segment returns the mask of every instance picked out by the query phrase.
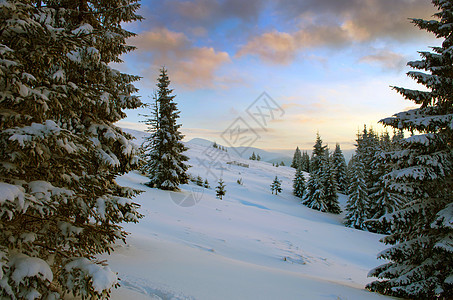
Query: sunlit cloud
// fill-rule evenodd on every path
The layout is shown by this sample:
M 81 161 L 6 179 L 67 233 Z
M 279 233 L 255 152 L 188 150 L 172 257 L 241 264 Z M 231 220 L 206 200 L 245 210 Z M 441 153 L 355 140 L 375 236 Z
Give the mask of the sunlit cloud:
M 370 42 L 380 38 L 398 41 L 407 41 L 427 34 L 414 28 L 414 25 L 409 22 L 409 17 L 429 18 L 434 12 L 433 8 L 424 0 L 401 1 L 387 0 L 347 0 L 343 1 L 333 0 L 316 1 L 310 0 L 308 1 L 281 1 L 275 6 L 282 11 L 283 16 L 291 16 L 298 19 L 298 27 L 288 32 L 274 30 L 251 36 L 247 43 L 239 49 L 236 55 L 238 57 L 249 55 L 257 56 L 265 62 L 287 65 L 293 62 L 299 53 L 309 49 L 324 47 L 333 49 L 337 49 L 356 44 Z M 386 67 L 395 69 L 395 62 L 398 66 L 397 56 L 390 57 L 390 53 L 375 54 L 375 61 L 380 62 Z M 370 62 L 372 57 L 367 58 Z
M 165 28 L 159 28 L 152 31 L 140 33 L 137 37 L 131 39 L 130 43 L 137 46 L 136 57 L 142 60 L 144 64 L 149 64 L 144 75 L 153 80 L 157 77 L 158 68 L 165 66 L 171 73 L 172 80 L 177 84 L 189 88 L 193 88 L 210 87 L 214 86 L 214 82 L 220 82 L 223 80 L 216 75 L 216 71 L 224 64 L 231 62 L 228 53 L 221 51 L 217 51 L 210 47 L 196 47 L 183 33 L 171 31 Z

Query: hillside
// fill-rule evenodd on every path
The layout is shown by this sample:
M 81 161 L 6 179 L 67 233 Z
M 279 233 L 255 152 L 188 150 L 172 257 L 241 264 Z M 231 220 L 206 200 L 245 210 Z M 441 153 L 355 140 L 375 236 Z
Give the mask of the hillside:
M 211 186 L 208 190 L 192 184 L 183 185 L 181 193 L 169 192 L 149 188 L 143 185 L 148 179 L 136 173 L 130 173 L 118 179 L 119 184 L 144 190 L 135 200 L 142 205 L 141 212 L 146 216 L 137 224 L 128 224 L 124 227 L 130 234 L 127 245 L 117 245 L 115 253 L 101 258 L 108 258 L 110 267 L 120 275 L 122 287 L 114 292 L 113 299 L 131 298 L 136 299 L 377 299 L 385 297 L 367 292 L 363 288 L 366 283 L 372 281 L 366 275 L 370 269 L 382 263 L 376 259 L 376 254 L 386 247 L 379 242 L 380 235 L 347 228 L 342 225 L 342 216 L 321 213 L 307 208 L 300 204 L 300 200 L 291 194 L 294 171 L 291 167 L 273 167 L 271 163 L 245 160 L 228 151 L 229 158 L 225 152 L 193 143 L 186 143 L 191 148 L 187 153 L 190 158 L 190 174 L 208 179 Z M 214 189 L 216 176 L 222 176 L 226 184 L 227 194 L 223 200 L 216 199 Z M 277 196 L 270 193 L 270 185 L 276 174 L 282 181 L 283 193 Z M 226 163 L 233 161 L 248 164 L 248 168 Z M 208 152 L 215 160 L 207 170 L 210 161 L 207 157 Z M 343 206 L 346 198 L 340 194 Z M 242 177 L 243 186 L 236 182 Z

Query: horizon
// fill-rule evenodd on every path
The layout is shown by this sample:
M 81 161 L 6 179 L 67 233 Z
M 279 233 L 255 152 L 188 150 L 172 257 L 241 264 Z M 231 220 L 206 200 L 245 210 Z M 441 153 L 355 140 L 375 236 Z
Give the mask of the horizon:
M 293 2 L 252 0 L 246 3 L 231 0 L 219 1 L 196 0 L 192 1 L 143 1 L 139 14 L 145 17 L 145 21 L 126 25 L 126 29 L 139 34 L 127 43 L 137 46 L 137 50 L 122 57 L 125 63 L 113 65 L 123 72 L 143 76 L 136 86 L 140 89 L 138 93 L 144 103 L 150 102 L 160 67 L 166 66 L 180 113 L 181 130 L 187 140 L 198 137 L 223 142 L 222 135 L 239 117 L 257 134 L 252 146 L 263 149 L 312 149 L 318 131 L 323 141 L 332 148 L 338 142 L 343 150 L 353 150 L 357 133 L 365 125 L 381 133 L 386 129 L 377 122 L 396 113 L 413 108 L 412 102 L 406 101 L 389 86 L 398 86 L 421 89 L 419 85 L 405 75 L 409 68 L 405 65 L 408 61 L 420 59 L 417 52 L 439 44 L 433 35 L 420 30 L 410 23 L 408 18 L 431 18 L 436 9 L 427 0 L 404 1 L 375 0 L 364 3 L 358 0 Z M 257 124 L 246 112 L 264 91 L 273 100 L 282 114 L 264 125 Z M 147 109 L 127 110 L 127 117 L 118 123 L 121 127 L 144 130 L 141 114 L 147 114 Z

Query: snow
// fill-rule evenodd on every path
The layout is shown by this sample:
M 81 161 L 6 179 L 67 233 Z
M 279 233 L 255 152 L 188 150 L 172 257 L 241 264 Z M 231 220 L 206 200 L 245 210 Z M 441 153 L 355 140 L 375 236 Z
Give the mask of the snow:
M 186 153 L 190 159 L 190 173 L 208 180 L 211 188 L 207 189 L 190 184 L 182 185 L 181 192 L 170 192 L 150 188 L 144 185 L 149 179 L 133 171 L 116 179 L 119 184 L 145 191 L 133 200 L 142 205 L 140 212 L 146 216 L 137 224 L 124 224 L 125 230 L 131 233 L 127 240 L 127 245 L 117 244 L 112 255 L 101 255 L 99 259 L 107 259 L 111 268 L 118 273 L 122 287 L 112 292 L 112 299 L 343 299 L 383 299 L 387 297 L 365 291 L 363 287 L 374 279 L 367 277 L 368 271 L 384 263 L 375 256 L 387 247 L 378 241 L 384 236 L 345 227 L 343 223 L 343 215 L 333 215 L 312 210 L 300 204 L 301 199 L 292 195 L 292 182 L 295 170 L 289 167 L 274 167 L 269 162 L 244 160 L 231 152 L 228 156 L 213 155 L 217 160 L 213 162 L 206 157 L 207 150 L 205 146 L 187 143 L 190 148 Z M 216 198 L 214 188 L 220 176 L 226 183 L 226 194 L 222 200 Z M 272 195 L 269 187 L 276 175 L 282 182 L 282 194 Z M 233 160 L 250 166 L 246 168 L 226 163 Z M 348 197 L 340 194 L 339 202 L 344 207 Z M 242 185 L 235 182 L 240 178 L 244 179 Z M 204 167 L 212 165 L 212 170 Z M 184 207 L 176 204 L 183 203 Z
M 53 274 L 48 264 L 43 260 L 39 258 L 35 257 L 30 257 L 26 255 L 21 253 L 16 254 L 11 256 L 8 264 L 10 268 L 13 268 L 14 270 L 10 278 L 17 283 L 23 283 L 24 278 L 37 276 L 43 280 L 48 280 L 46 281 L 52 282 L 53 278 Z
M 65 270 L 72 273 L 73 269 L 78 269 L 87 274 L 91 277 L 92 284 L 95 291 L 101 294 L 103 290 L 107 290 L 114 286 L 117 282 L 117 278 L 115 273 L 111 271 L 109 267 L 96 264 L 92 262 L 86 258 L 76 258 L 69 263 L 65 265 Z
M 20 207 L 23 207 L 24 200 L 25 194 L 24 195 L 24 190 L 22 187 L 2 182 L 0 182 L 0 205 L 4 204 L 6 201 L 13 202 L 17 199 Z
M 72 31 L 72 32 L 74 35 L 89 34 L 93 31 L 93 27 L 89 24 L 85 23 L 80 26 Z
M 55 122 L 51 120 L 46 120 L 44 124 L 37 123 L 33 123 L 29 126 L 19 128 L 15 128 L 4 130 L 4 132 L 11 135 L 9 140 L 13 141 L 17 141 L 21 147 L 24 147 L 26 142 L 29 142 L 33 140 L 33 138 L 38 137 L 42 138 L 47 135 L 56 135 L 62 130 Z

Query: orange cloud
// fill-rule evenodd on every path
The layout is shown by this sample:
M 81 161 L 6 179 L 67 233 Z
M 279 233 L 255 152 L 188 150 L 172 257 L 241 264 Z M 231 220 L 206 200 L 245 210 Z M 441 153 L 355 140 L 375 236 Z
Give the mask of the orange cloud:
M 382 38 L 390 38 L 396 40 L 406 40 L 427 34 L 417 29 L 408 20 L 409 16 L 429 19 L 435 10 L 426 0 L 412 0 L 410 4 L 405 1 L 383 0 L 345 0 L 341 1 L 335 0 L 325 0 L 287 1 L 279 0 L 276 7 L 284 12 L 283 15 L 289 18 L 297 18 L 299 25 L 294 32 L 280 32 L 275 30 L 263 33 L 257 36 L 253 36 L 237 53 L 237 57 L 249 55 L 257 56 L 264 61 L 276 64 L 289 64 L 295 59 L 298 53 L 310 48 L 321 47 L 337 48 L 350 44 L 367 42 Z M 399 67 L 399 57 L 394 53 L 379 53 L 372 57 L 364 58 L 364 61 L 381 63 L 384 67 L 392 68 Z
M 238 51 L 237 56 L 240 57 L 249 54 L 258 55 L 262 59 L 269 62 L 281 64 L 288 64 L 293 60 L 297 49 L 295 38 L 291 34 L 275 31 L 273 31 L 254 38 L 250 41 L 242 48 Z
M 299 51 L 303 49 L 321 46 L 332 45 L 340 45 L 352 40 L 345 29 L 339 28 L 323 26 L 318 26 L 312 28 L 300 30 L 294 33 L 290 33 L 274 31 L 265 33 L 259 36 L 254 37 L 244 46 L 240 49 L 236 55 L 238 57 L 249 55 L 254 55 L 258 56 L 263 60 L 270 63 L 287 65 L 293 61 Z
M 169 69 L 172 81 L 187 88 L 213 87 L 216 81 L 223 81 L 216 75 L 216 71 L 224 64 L 232 62 L 227 52 L 217 51 L 210 47 L 195 47 L 185 34 L 171 31 L 165 28 L 160 28 L 153 31 L 145 32 L 131 39 L 130 44 L 137 46 L 136 54 L 145 64 L 149 61 L 149 65 L 145 71 L 145 76 L 153 80 L 156 76 L 159 67 L 164 66 Z

